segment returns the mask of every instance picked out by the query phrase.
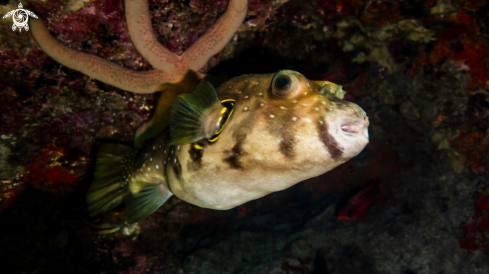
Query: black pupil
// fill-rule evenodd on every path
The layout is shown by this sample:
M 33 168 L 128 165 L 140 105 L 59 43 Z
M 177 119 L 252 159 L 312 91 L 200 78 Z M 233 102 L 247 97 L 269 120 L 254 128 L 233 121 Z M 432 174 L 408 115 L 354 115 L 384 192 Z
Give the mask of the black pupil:
M 287 87 L 289 83 L 289 80 L 285 77 L 282 76 L 277 79 L 276 84 L 277 88 L 282 89 L 283 89 Z

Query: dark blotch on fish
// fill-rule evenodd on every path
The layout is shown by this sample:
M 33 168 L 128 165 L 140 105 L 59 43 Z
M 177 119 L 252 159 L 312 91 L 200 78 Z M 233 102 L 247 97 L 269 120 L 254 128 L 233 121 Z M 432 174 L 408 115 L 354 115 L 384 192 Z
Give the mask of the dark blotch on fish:
M 192 145 L 189 151 L 189 154 L 191 159 L 195 165 L 196 168 L 201 168 L 202 166 L 203 149 L 199 149 L 195 148 L 196 147 Z
M 338 159 L 342 156 L 343 152 L 342 153 L 343 149 L 339 144 L 334 138 L 328 131 L 328 126 L 324 120 L 322 120 L 323 124 L 322 125 L 319 121 L 317 124 L 319 135 L 319 137 L 322 142 L 326 147 L 330 154 L 333 159 Z
M 242 162 L 239 157 L 246 155 L 247 153 L 242 149 L 242 145 L 246 137 L 246 135 L 242 134 L 244 135 L 239 135 L 235 138 L 237 139 L 236 143 L 231 150 L 232 151 L 226 150 L 225 149 L 225 154 L 232 154 L 226 158 L 225 157 L 224 162 L 228 163 L 231 167 L 231 168 L 238 169 L 243 169 Z
M 175 162 L 172 165 L 173 170 L 177 178 L 180 179 L 182 171 L 182 168 L 180 163 L 178 159 L 179 158 L 175 158 Z
M 291 159 L 295 157 L 294 150 L 294 139 L 292 134 L 289 130 L 285 129 L 281 135 L 282 139 L 279 145 L 279 149 L 282 154 L 286 157 Z

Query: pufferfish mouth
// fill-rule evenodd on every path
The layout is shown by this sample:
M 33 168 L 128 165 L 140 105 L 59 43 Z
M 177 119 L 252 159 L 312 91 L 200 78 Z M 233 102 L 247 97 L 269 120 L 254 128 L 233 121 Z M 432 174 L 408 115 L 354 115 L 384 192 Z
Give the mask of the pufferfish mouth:
M 341 124 L 341 128 L 342 132 L 348 135 L 352 136 L 356 134 L 362 134 L 368 138 L 369 137 L 368 132 L 369 121 L 367 117 L 363 117 L 363 120 L 358 120 Z

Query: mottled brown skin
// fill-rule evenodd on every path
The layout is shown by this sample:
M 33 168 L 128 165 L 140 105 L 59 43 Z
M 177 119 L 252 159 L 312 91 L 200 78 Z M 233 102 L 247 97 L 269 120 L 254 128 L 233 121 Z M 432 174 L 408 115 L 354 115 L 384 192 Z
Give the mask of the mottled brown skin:
M 169 188 L 173 194 L 181 199 L 198 206 L 215 209 L 228 209 L 276 191 L 280 191 L 306 179 L 320 175 L 357 155 L 368 142 L 368 137 L 363 134 L 368 126 L 368 121 L 362 109 L 355 104 L 341 100 L 334 94 L 327 92 L 316 82 L 311 82 L 299 73 L 291 71 L 284 71 L 277 74 L 288 75 L 293 81 L 293 87 L 290 92 L 284 95 L 277 94 L 272 82 L 276 74 L 256 75 L 245 75 L 231 79 L 217 89 L 219 100 L 232 99 L 236 100 L 234 112 L 225 124 L 218 140 L 213 143 L 203 140 L 196 142 L 202 149 L 195 148 L 195 143 L 179 146 L 170 146 L 168 129 L 147 144 L 139 154 L 135 163 L 134 180 L 143 180 L 163 184 Z M 346 124 L 358 124 L 363 131 L 359 133 L 344 133 L 341 126 Z M 138 187 L 132 187 L 130 191 L 137 191 Z

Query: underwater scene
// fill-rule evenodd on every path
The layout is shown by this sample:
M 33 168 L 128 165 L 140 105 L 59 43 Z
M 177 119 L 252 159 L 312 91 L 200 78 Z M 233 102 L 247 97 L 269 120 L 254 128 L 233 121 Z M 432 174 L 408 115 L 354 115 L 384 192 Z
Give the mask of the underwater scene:
M 53 0 L 0 0 L 0 219 L 0 273 L 125 273 L 175 273 L 432 274 L 489 274 L 489 0 Z

